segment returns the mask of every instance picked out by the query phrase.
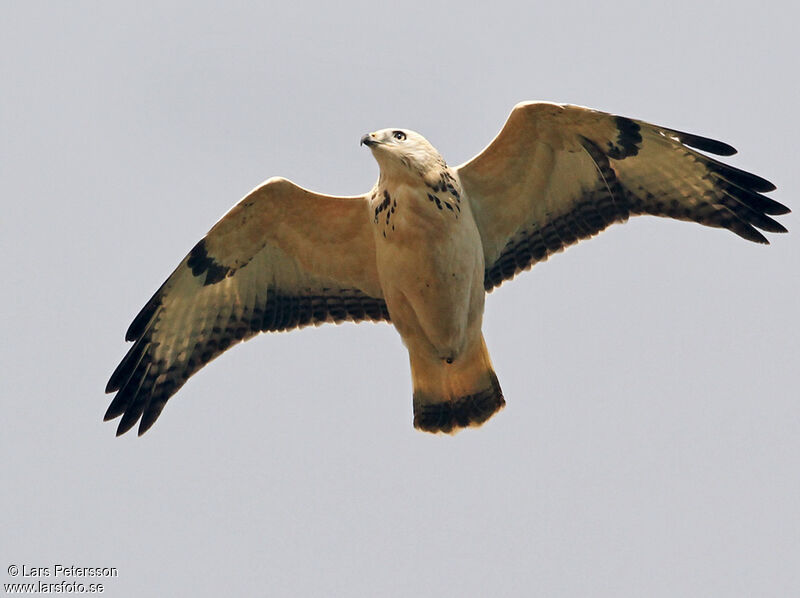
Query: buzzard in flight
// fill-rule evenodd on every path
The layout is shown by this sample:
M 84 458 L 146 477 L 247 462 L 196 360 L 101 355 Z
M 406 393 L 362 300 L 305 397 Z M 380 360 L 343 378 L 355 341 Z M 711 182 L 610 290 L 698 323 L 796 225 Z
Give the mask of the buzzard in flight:
M 233 345 L 265 331 L 281 331 L 328 322 L 373 320 L 393 323 L 408 350 L 413 384 L 414 427 L 431 432 L 454 432 L 463 427 L 480 425 L 505 405 L 481 331 L 485 293 L 555 253 L 633 215 L 663 216 L 728 229 L 748 241 L 768 243 L 759 230 L 778 233 L 787 229 L 767 215 L 785 215 L 790 209 L 762 194 L 776 189 L 769 181 L 718 161 L 705 154 L 732 155 L 736 149 L 719 141 L 577 106 L 532 102 L 516 105 L 498 136 L 477 157 L 453 169 L 422 135 L 403 129 L 384 129 L 361 137 L 381 167 L 378 181 L 369 193 L 351 198 L 316 194 L 282 178 L 271 178 L 240 201 L 197 243 L 131 323 L 125 338 L 134 343 L 110 378 L 105 392 L 116 392 L 104 420 L 120 417 L 118 436 L 138 423 L 140 436 L 152 426 L 170 397 L 199 369 Z

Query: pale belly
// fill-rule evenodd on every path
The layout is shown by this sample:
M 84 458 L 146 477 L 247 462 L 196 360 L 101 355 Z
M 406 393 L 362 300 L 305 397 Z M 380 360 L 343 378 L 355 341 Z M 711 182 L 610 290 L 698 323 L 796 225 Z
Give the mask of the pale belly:
M 389 224 L 382 217 L 376 225 L 377 267 L 384 295 L 393 323 L 408 347 L 429 353 L 443 360 L 455 359 L 480 333 L 485 292 L 483 286 L 484 270 L 483 251 L 478 230 L 467 206 L 461 207 L 457 219 L 454 211 L 438 209 L 424 196 L 408 191 L 397 196 L 397 207 L 388 220 Z

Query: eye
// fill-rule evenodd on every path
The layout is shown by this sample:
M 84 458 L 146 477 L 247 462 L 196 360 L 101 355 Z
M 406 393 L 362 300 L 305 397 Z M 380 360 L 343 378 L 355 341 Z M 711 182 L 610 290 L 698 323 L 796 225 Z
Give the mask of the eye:
M 403 141 L 406 139 L 406 135 L 404 132 L 397 130 L 399 131 L 394 131 L 392 134 L 393 138 L 398 141 Z

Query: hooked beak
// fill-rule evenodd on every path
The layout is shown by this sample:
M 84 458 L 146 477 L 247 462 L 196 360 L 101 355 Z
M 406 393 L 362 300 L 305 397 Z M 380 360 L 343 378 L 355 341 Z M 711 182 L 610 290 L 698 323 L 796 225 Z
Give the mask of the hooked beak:
M 368 147 L 372 147 L 378 143 L 374 137 L 374 134 L 365 134 L 361 137 L 360 141 L 360 145 L 367 145 Z

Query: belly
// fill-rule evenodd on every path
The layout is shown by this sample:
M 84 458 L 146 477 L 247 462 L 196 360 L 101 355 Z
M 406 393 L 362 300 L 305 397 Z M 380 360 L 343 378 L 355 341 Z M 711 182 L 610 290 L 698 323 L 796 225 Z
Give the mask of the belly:
M 441 359 L 455 358 L 480 330 L 485 295 L 483 284 L 484 271 L 483 252 L 478 231 L 470 213 L 462 211 L 459 219 L 446 219 L 447 214 L 405 211 L 405 215 L 396 219 L 393 232 L 385 237 L 377 237 L 377 267 L 386 302 L 393 322 L 408 347 L 433 353 Z

